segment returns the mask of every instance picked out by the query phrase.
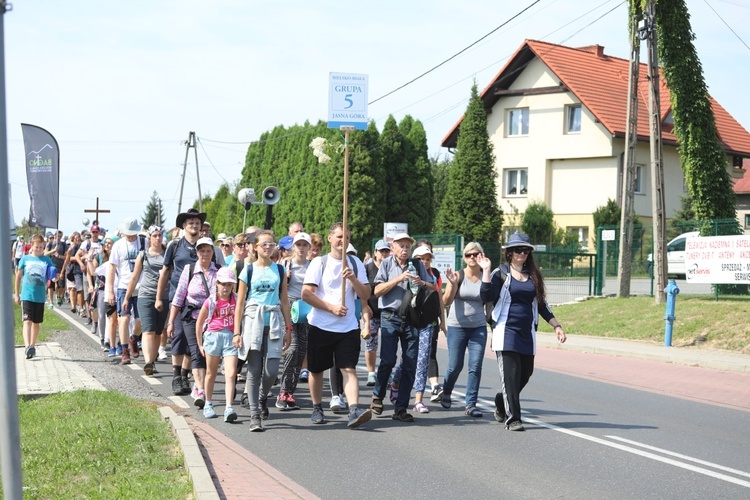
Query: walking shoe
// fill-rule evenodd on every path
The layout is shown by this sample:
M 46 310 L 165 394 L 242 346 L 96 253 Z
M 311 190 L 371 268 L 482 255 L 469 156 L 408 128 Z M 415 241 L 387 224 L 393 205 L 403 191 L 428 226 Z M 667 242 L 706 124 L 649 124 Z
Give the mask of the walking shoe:
M 369 409 L 358 409 L 351 412 L 350 411 L 347 427 L 351 429 L 356 428 L 372 419 L 372 411 Z
M 342 409 L 342 404 L 341 400 L 339 396 L 333 396 L 330 403 L 329 407 L 330 409 L 333 413 L 337 413 L 341 411 Z
M 391 382 L 390 389 L 390 394 L 389 398 L 392 404 L 396 405 L 395 404 L 398 398 L 399 388 L 392 383 Z
M 51 310 L 54 308 L 52 307 L 54 307 L 52 302 L 48 301 L 47 304 L 47 308 Z
M 151 376 L 154 372 L 154 363 L 150 362 L 149 362 L 144 365 L 144 371 L 147 376 Z
M 180 381 L 182 389 L 181 395 L 186 395 L 191 394 L 191 389 L 189 381 L 187 376 L 180 376 Z
M 478 408 L 474 405 L 469 405 L 471 406 L 467 406 L 465 410 L 465 414 L 472 417 L 479 418 L 483 417 L 483 412 Z
M 79 309 L 79 316 L 82 318 L 87 318 L 88 316 L 85 310 L 83 309 Z
M 204 418 L 209 419 L 216 418 L 216 414 L 212 403 L 206 403 L 203 409 L 203 414 Z
M 86 323 L 85 321 L 85 325 L 92 325 L 93 323 L 93 321 L 91 317 L 88 317 Z
M 382 399 L 378 398 L 377 397 L 373 395 L 371 403 L 370 408 L 375 415 L 381 415 L 383 411 L 383 404 Z
M 429 413 L 430 411 L 428 407 L 421 401 L 417 402 L 416 402 L 413 408 L 414 411 L 420 413 Z
M 414 418 L 411 414 L 407 413 L 405 409 L 396 410 L 392 417 L 392 420 L 396 421 L 405 422 L 413 422 Z
M 194 401 L 194 405 L 200 409 L 203 409 L 205 405 L 205 394 L 203 390 L 201 389 L 194 388 L 194 393 L 193 397 Z
M 158 350 L 158 358 L 156 358 L 160 361 L 166 360 L 168 357 L 168 356 L 164 347 L 160 346 Z
M 129 343 L 130 347 L 130 351 L 132 355 L 133 358 L 138 358 L 140 354 L 140 349 L 137 341 L 132 337 L 130 337 Z
M 93 334 L 96 334 L 97 332 L 97 324 L 93 323 L 93 321 L 89 322 L 90 327 L 89 331 Z
M 263 432 L 264 430 L 262 426 L 262 424 L 261 419 L 259 415 L 253 415 L 250 419 L 250 424 L 249 428 L 250 432 Z
M 102 348 L 105 351 L 109 351 L 110 347 L 111 347 L 109 341 L 105 340 L 104 339 L 104 344 Z
M 259 398 L 260 414 L 262 420 L 266 420 L 269 418 L 270 414 L 267 402 L 268 402 L 268 398 L 264 396 Z
M 511 431 L 524 431 L 525 429 L 521 421 L 514 421 L 506 425 L 506 430 L 507 429 Z
M 346 401 L 345 396 L 344 394 L 339 394 L 339 399 L 341 403 L 341 412 L 345 412 L 349 411 L 349 407 Z
M 27 356 L 29 359 L 35 357 L 36 351 L 35 346 L 33 345 L 31 346 L 29 346 L 29 348 Z
M 225 409 L 224 416 L 224 421 L 225 423 L 229 423 L 234 422 L 237 418 L 237 414 L 231 406 Z
M 123 365 L 131 364 L 131 361 L 130 354 L 127 348 L 126 348 L 122 350 L 122 356 L 120 364 Z
M 444 393 L 443 393 L 441 397 L 440 403 L 443 408 L 446 409 L 450 409 L 452 403 L 451 396 Z
M 60 307 L 61 307 L 63 302 L 61 298 L 58 298 L 57 301 L 57 306 Z
M 108 351 L 108 357 L 115 357 L 116 355 L 116 350 L 114 347 L 110 347 Z
M 307 383 L 309 378 L 309 371 L 307 368 L 303 368 L 300 372 L 299 378 L 299 382 L 303 382 Z
M 374 373 L 368 373 L 368 376 L 366 385 L 371 387 L 375 385 L 377 380 L 376 378 L 376 374 Z
M 287 398 L 287 394 L 283 390 L 278 397 L 276 401 L 275 406 L 281 410 L 284 411 L 288 410 Z
M 105 343 L 103 339 L 100 339 L 100 345 L 102 350 L 108 350 L 106 349 L 105 348 Z
M 243 393 L 241 397 L 241 406 L 246 409 L 250 409 L 248 394 L 247 393 Z
M 504 423 L 506 417 L 503 398 L 503 393 L 497 393 L 495 397 L 495 404 L 496 408 L 493 414 L 496 421 L 500 423 Z
M 319 406 L 314 406 L 313 411 L 311 417 L 311 422 L 314 424 L 323 424 L 327 423 L 324 417 L 323 409 Z
M 172 391 L 174 395 L 178 395 L 178 396 L 183 394 L 183 390 L 181 381 L 181 377 L 178 376 L 173 378 L 172 383 Z
M 436 403 L 440 401 L 443 393 L 442 386 L 438 384 L 432 389 L 431 394 L 430 401 L 434 403 Z
M 293 394 L 287 393 L 286 401 L 288 410 L 294 410 L 299 409 L 299 407 L 296 403 L 296 401 Z
M 123 349 L 122 345 L 118 340 L 116 348 L 116 354 L 117 356 L 121 356 L 123 351 Z

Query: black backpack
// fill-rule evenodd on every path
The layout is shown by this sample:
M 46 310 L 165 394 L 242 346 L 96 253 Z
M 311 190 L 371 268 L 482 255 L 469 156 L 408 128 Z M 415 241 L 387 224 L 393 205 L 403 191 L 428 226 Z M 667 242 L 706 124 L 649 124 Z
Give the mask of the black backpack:
M 441 314 L 440 302 L 438 292 L 434 290 L 429 289 L 422 285 L 415 296 L 408 285 L 399 310 L 399 315 L 403 321 L 419 329 L 424 328 L 431 324 L 439 318 Z M 412 259 L 412 262 L 416 268 L 423 263 L 417 259 Z

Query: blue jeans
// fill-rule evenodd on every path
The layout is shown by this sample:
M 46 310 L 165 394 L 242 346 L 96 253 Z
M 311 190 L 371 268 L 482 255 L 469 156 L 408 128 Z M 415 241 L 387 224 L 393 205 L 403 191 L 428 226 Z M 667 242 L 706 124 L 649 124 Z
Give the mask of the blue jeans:
M 448 326 L 447 331 L 447 339 L 449 354 L 449 365 L 443 385 L 444 394 L 448 395 L 452 393 L 457 379 L 463 368 L 465 354 L 468 348 L 469 356 L 469 370 L 466 388 L 466 407 L 476 405 L 480 383 L 485 348 L 488 334 L 486 326 L 467 328 Z
M 396 411 L 408 408 L 415 377 L 419 343 L 419 337 L 417 329 L 408 325 L 404 325 L 400 317 L 390 312 L 383 311 L 381 315 L 380 348 L 380 363 L 378 367 L 376 384 L 373 390 L 373 396 L 382 400 L 385 396 L 389 378 L 397 360 L 399 342 L 402 350 L 402 372 L 400 381 L 398 398 L 395 404 Z

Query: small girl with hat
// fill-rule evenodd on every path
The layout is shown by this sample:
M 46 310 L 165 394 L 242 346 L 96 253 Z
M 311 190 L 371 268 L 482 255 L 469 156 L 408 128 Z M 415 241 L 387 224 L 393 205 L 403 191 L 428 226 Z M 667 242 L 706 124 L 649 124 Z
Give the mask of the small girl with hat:
M 206 299 L 197 318 L 196 331 L 197 342 L 201 352 L 206 359 L 205 393 L 206 399 L 203 411 L 205 418 L 216 418 L 212 402 L 213 391 L 220 360 L 224 357 L 224 368 L 226 380 L 232 382 L 236 379 L 238 350 L 232 343 L 237 296 L 234 292 L 236 281 L 235 273 L 229 267 L 222 267 L 217 273 L 215 294 Z M 226 408 L 224 414 L 224 422 L 232 422 L 237 419 L 237 415 L 232 406 L 235 388 L 233 383 L 225 383 Z

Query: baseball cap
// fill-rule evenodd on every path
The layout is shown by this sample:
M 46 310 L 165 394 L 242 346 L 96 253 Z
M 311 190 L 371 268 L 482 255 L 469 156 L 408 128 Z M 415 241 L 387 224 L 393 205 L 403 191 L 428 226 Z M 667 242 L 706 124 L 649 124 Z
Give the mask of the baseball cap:
M 377 241 L 375 245 L 375 249 L 376 251 L 383 250 L 390 250 L 390 246 L 389 245 L 386 241 L 381 239 Z
M 213 249 L 214 244 L 211 238 L 205 237 L 201 238 L 199 238 L 196 243 L 196 249 L 200 247 L 202 245 L 210 245 Z
M 309 234 L 304 232 L 300 232 L 295 235 L 295 236 L 293 240 L 293 244 L 295 244 L 299 241 L 301 240 L 306 242 L 311 245 L 312 243 L 311 238 Z
M 434 255 L 427 246 L 423 245 L 421 245 L 415 249 L 412 256 L 416 258 L 425 255 L 429 255 L 433 257 L 434 257 Z
M 410 240 L 413 244 L 414 243 L 414 239 L 410 237 L 407 233 L 400 233 L 394 236 L 392 241 L 398 241 L 406 239 Z
M 100 229 L 98 225 L 92 225 L 90 228 L 90 232 L 100 232 Z
M 218 270 L 216 280 L 221 283 L 236 283 L 236 277 L 234 272 L 228 267 L 223 267 Z
M 357 251 L 355 247 L 354 247 L 352 243 L 349 243 L 347 247 L 346 253 L 348 254 L 352 254 L 357 255 Z
M 278 246 L 286 250 L 290 249 L 292 247 L 294 240 L 292 237 L 287 235 L 287 236 L 282 237 L 279 241 Z

